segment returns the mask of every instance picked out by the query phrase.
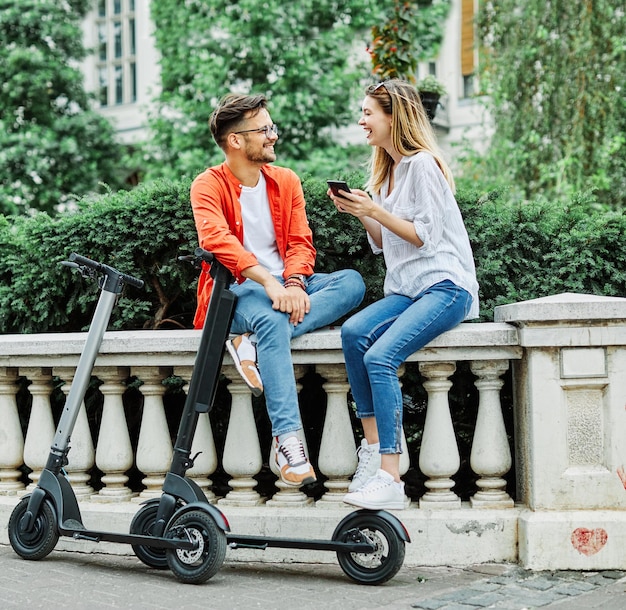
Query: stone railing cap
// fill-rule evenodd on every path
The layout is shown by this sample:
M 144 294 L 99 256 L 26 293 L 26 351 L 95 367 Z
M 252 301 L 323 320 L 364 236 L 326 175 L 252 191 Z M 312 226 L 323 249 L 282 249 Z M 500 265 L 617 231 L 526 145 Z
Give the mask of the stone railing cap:
M 494 321 L 499 322 L 519 323 L 530 322 L 542 322 L 590 320 L 626 320 L 626 298 L 600 296 L 576 293 L 563 293 L 555 295 L 511 304 L 497 306 L 494 311 Z

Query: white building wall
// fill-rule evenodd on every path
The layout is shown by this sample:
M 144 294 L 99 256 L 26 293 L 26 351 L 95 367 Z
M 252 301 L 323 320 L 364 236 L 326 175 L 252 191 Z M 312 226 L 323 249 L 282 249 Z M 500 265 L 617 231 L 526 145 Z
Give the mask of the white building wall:
M 160 83 L 159 55 L 154 44 L 154 26 L 150 16 L 150 0 L 135 0 L 137 87 L 137 102 L 96 108 L 100 113 L 113 123 L 121 140 L 125 143 L 139 142 L 147 137 L 147 119 L 152 100 L 158 95 Z M 96 22 L 97 10 L 95 6 L 85 19 L 83 26 L 85 48 L 95 50 L 83 61 L 83 71 L 87 90 L 95 93 L 98 89 L 97 62 L 96 51 L 98 44 Z
M 463 97 L 463 79 L 461 72 L 460 34 L 461 30 L 461 0 L 453 0 L 439 56 L 435 61 L 437 78 L 443 82 L 448 92 L 442 100 L 435 122 L 441 145 L 447 158 L 454 166 L 454 159 L 459 150 L 458 144 L 466 143 L 481 152 L 488 144 L 491 132 L 491 121 L 481 99 L 477 97 L 467 98 Z M 146 124 L 151 101 L 157 95 L 160 82 L 159 56 L 154 46 L 153 24 L 150 18 L 150 0 L 135 0 L 137 47 L 136 51 L 137 73 L 137 99 L 135 103 L 109 106 L 97 109 L 106 117 L 112 121 L 122 141 L 126 143 L 137 142 L 147 137 Z M 83 66 L 87 90 L 95 92 L 98 88 L 95 52 L 84 61 Z M 84 21 L 85 47 L 97 48 L 96 13 L 95 8 Z M 363 143 L 362 131 L 356 126 L 357 116 L 353 125 L 335 132 L 338 142 Z M 428 64 L 419 67 L 419 77 L 424 76 L 428 71 Z

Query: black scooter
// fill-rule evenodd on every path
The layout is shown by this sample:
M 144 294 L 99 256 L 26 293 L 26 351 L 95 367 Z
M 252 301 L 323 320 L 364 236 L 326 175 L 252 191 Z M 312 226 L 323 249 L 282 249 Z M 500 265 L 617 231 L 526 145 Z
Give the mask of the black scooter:
M 384 511 L 358 510 L 347 515 L 336 527 L 331 540 L 314 540 L 231 535 L 227 519 L 219 509 L 208 502 L 200 487 L 185 475 L 195 462 L 190 453 L 199 415 L 210 411 L 215 396 L 224 352 L 237 297 L 228 289 L 233 277 L 209 252 L 198 248 L 193 256 L 179 258 L 192 262 L 197 269 L 204 263 L 209 265 L 214 285 L 175 444 L 172 462 L 164 481 L 162 495 L 143 504 L 131 522 L 129 534 L 89 530 L 83 525 L 76 497 L 63 470 L 67 462 L 70 438 L 113 307 L 125 284 L 141 287 L 144 282 L 105 265 L 73 253 L 64 264 L 79 270 L 84 277 L 99 278 L 101 294 L 71 388 L 58 425 L 47 463 L 32 494 L 24 497 L 13 510 L 8 527 L 11 546 L 23 559 L 40 560 L 53 550 L 60 536 L 99 542 L 106 541 L 131 544 L 136 556 L 148 566 L 159 569 L 169 568 L 180 582 L 201 583 L 211 578 L 222 567 L 227 547 L 264 549 L 270 547 L 336 551 L 340 566 L 349 577 L 361 584 L 380 584 L 392 578 L 403 564 L 406 542 L 410 542 L 406 529 L 396 517 Z

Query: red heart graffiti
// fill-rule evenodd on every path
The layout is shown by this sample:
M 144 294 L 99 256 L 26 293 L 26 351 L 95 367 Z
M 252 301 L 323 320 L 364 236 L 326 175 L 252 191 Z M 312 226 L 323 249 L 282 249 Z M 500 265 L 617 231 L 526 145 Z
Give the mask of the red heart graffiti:
M 591 529 L 583 528 L 577 528 L 572 533 L 571 538 L 571 542 L 575 549 L 581 553 L 588 556 L 592 555 L 600 551 L 604 546 L 608 539 L 608 533 L 602 528 Z

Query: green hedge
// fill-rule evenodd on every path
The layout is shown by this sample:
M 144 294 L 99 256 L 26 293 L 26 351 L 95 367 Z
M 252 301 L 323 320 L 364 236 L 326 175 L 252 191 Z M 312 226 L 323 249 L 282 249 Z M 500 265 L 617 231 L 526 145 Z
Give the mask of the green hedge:
M 539 200 L 527 203 L 509 203 L 502 193 L 483 194 L 464 192 L 457 196 L 468 227 L 477 266 L 477 274 L 481 289 L 481 320 L 493 320 L 493 309 L 498 305 L 527 300 L 567 292 L 574 292 L 608 296 L 626 296 L 626 251 L 623 246 L 626 229 L 626 217 L 622 211 L 613 211 L 603 208 L 590 196 L 580 196 L 566 203 L 554 201 Z
M 140 290 L 127 287 L 125 296 L 114 311 L 111 328 L 119 329 L 190 327 L 195 308 L 196 273 L 191 266 L 177 262 L 177 255 L 193 252 L 197 241 L 189 200 L 189 179 L 174 183 L 163 181 L 140 186 L 132 191 L 121 191 L 82 201 L 77 211 L 52 218 L 43 213 L 27 218 L 7 219 L 0 216 L 0 244 L 3 254 L 0 264 L 0 328 L 6 333 L 82 330 L 89 324 L 97 287 L 91 283 L 85 283 L 58 263 L 73 251 L 143 279 L 146 285 Z M 382 275 L 382 261 L 372 255 L 359 222 L 339 215 L 325 194 L 325 182 L 309 179 L 303 182 L 309 202 L 310 218 L 319 250 L 317 270 L 322 271 L 352 266 L 371 276 L 373 292 L 379 291 Z
M 82 201 L 77 211 L 52 218 L 43 213 L 30 217 L 0 218 L 0 332 L 8 333 L 82 330 L 88 325 L 97 289 L 91 282 L 86 284 L 58 263 L 74 251 L 142 278 L 147 283 L 141 291 L 129 287 L 113 314 L 112 328 L 119 329 L 190 327 L 195 305 L 196 271 L 176 260 L 178 255 L 192 252 L 197 242 L 188 196 L 190 180 L 172 183 L 163 181 Z M 522 204 L 508 202 L 502 193 L 484 194 L 463 190 L 457 196 L 473 246 L 481 292 L 481 320 L 492 320 L 494 306 L 564 292 L 578 292 L 606 295 L 626 295 L 626 251 L 623 246 L 626 221 L 623 212 L 605 211 L 589 198 L 582 197 L 567 203 L 540 201 Z M 318 251 L 317 271 L 329 271 L 352 266 L 363 274 L 368 288 L 365 304 L 381 296 L 384 267 L 381 257 L 372 255 L 359 220 L 338 213 L 327 197 L 325 181 L 310 177 L 303 179 L 309 218 Z M 344 177 L 352 184 L 361 185 L 365 176 L 357 172 Z

